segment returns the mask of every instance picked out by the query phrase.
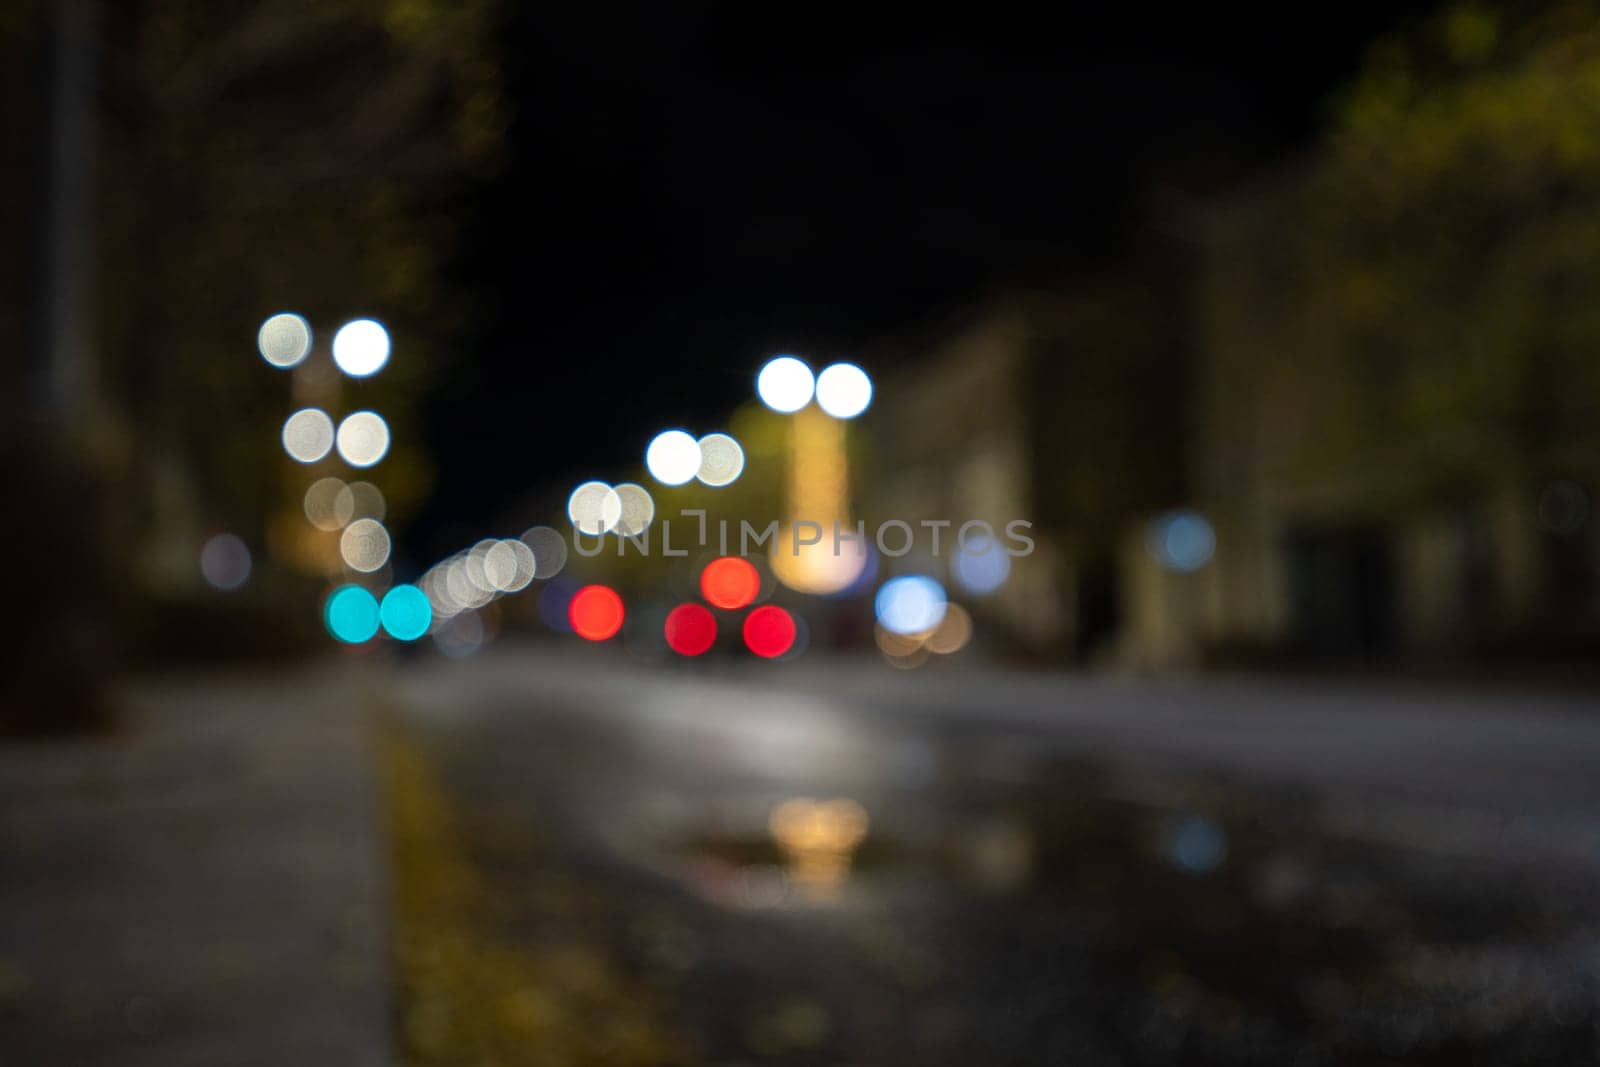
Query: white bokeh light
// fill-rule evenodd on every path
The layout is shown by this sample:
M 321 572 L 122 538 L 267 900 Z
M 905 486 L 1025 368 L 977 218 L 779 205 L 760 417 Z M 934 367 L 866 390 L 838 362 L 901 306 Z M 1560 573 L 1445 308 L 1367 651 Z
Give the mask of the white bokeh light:
M 337 448 L 341 457 L 352 466 L 360 468 L 370 467 L 381 461 L 388 452 L 390 444 L 390 434 L 387 424 L 380 415 L 372 411 L 358 411 L 346 417 L 339 426 L 337 434 Z
M 613 488 L 621 502 L 621 514 L 613 532 L 623 536 L 636 536 L 644 532 L 653 520 L 655 513 L 654 499 L 645 488 L 634 483 L 622 483 Z
M 726 486 L 736 481 L 744 469 L 745 461 L 744 451 L 736 439 L 724 433 L 713 433 L 702 437 L 698 443 L 701 454 L 701 463 L 696 476 L 703 484 L 713 487 Z
M 286 312 L 269 316 L 262 324 L 258 332 L 258 351 L 267 362 L 276 367 L 285 369 L 294 367 L 304 360 L 311 350 L 312 336 L 309 324 L 305 318 L 295 313 Z
M 669 430 L 659 434 L 651 441 L 646 453 L 646 465 L 653 478 L 665 485 L 675 486 L 684 484 L 696 477 L 701 465 L 701 453 L 699 444 L 693 436 L 681 430 Z
M 757 392 L 762 402 L 773 411 L 786 414 L 799 411 L 811 401 L 816 384 L 813 373 L 807 364 L 794 356 L 779 356 L 766 363 L 757 374 Z
M 622 515 L 622 500 L 609 484 L 601 481 L 591 481 L 579 485 L 569 497 L 567 510 L 569 518 L 575 528 L 581 533 L 592 536 L 604 533 L 614 528 Z
M 328 455 L 334 444 L 334 427 L 331 418 L 320 409 L 306 408 L 293 413 L 284 423 L 281 436 L 284 449 L 289 456 L 297 462 L 308 464 L 316 462 Z
M 818 375 L 815 388 L 818 405 L 828 414 L 838 419 L 852 419 L 863 413 L 871 403 L 873 392 L 871 378 L 856 364 L 840 362 L 828 366 Z
M 339 478 L 330 477 L 321 479 L 309 486 L 303 498 L 303 506 L 307 519 L 318 529 L 330 532 L 340 530 L 355 517 L 355 499 L 350 487 Z
M 369 573 L 379 570 L 388 561 L 391 549 L 391 542 L 388 532 L 381 523 L 371 519 L 359 519 L 346 526 L 340 538 L 340 556 L 348 567 L 358 572 Z
M 536 562 L 535 578 L 546 579 L 556 576 L 564 568 L 568 555 L 565 540 L 559 532 L 551 527 L 541 525 L 530 528 L 522 534 L 521 539 L 532 551 Z
M 352 377 L 367 377 L 379 372 L 388 361 L 391 345 L 389 334 L 382 324 L 372 319 L 357 319 L 345 324 L 335 334 L 332 347 L 334 361 L 341 371 Z
M 534 578 L 536 566 L 533 553 L 522 541 L 515 539 L 502 539 L 492 544 L 483 556 L 483 566 L 484 576 L 496 592 L 509 593 L 520 591 L 528 586 Z
M 353 518 L 372 518 L 382 521 L 386 518 L 387 507 L 385 498 L 377 486 L 367 481 L 350 482 L 348 487 L 353 497 Z

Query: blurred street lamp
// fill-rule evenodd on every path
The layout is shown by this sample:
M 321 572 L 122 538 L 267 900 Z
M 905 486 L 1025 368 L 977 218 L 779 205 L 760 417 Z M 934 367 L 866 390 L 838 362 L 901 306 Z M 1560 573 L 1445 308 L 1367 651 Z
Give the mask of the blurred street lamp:
M 848 466 L 844 428 L 840 420 L 858 416 L 869 406 L 873 389 L 866 373 L 852 363 L 832 364 L 819 379 L 801 359 L 785 355 L 769 360 L 758 373 L 756 387 L 761 401 L 774 412 L 795 416 L 789 421 L 785 521 L 780 527 L 769 554 L 773 572 L 784 585 L 799 592 L 821 595 L 836 594 L 850 587 L 866 566 L 865 545 L 857 540 L 835 552 L 835 528 L 850 530 Z M 806 528 L 806 536 L 801 537 L 801 524 L 815 524 Z M 814 396 L 818 402 L 817 409 L 810 406 Z
M 810 403 L 815 389 L 815 381 L 810 366 L 794 356 L 779 356 L 765 363 L 757 375 L 757 391 L 762 403 L 779 414 L 791 414 L 800 410 Z
M 683 430 L 675 429 L 662 432 L 652 439 L 646 451 L 646 466 L 653 478 L 664 485 L 673 486 L 683 485 L 695 478 L 701 467 L 702 457 L 700 446 L 695 438 Z
M 282 369 L 293 368 L 302 362 L 312 349 L 312 334 L 310 326 L 305 318 L 292 312 L 283 312 L 268 317 L 259 328 L 257 340 L 258 350 L 264 359 L 273 366 Z
M 856 364 L 840 362 L 826 367 L 817 378 L 815 391 L 818 405 L 828 414 L 839 419 L 853 419 L 862 414 L 872 402 L 873 386 L 869 376 Z
M 370 377 L 385 366 L 389 358 L 391 346 L 389 334 L 382 324 L 373 319 L 357 319 L 343 325 L 334 336 L 332 348 L 334 362 L 344 374 L 354 378 Z

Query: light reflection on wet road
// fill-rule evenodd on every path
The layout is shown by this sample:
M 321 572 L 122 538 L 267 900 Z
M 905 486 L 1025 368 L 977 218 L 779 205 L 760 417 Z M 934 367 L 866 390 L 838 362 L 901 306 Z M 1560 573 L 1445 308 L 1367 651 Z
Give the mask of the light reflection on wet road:
M 864 663 L 651 670 L 588 648 L 572 654 L 506 646 L 466 664 L 423 662 L 401 676 L 401 724 L 439 770 L 475 864 L 511 905 L 502 936 L 515 945 L 583 942 L 658 995 L 689 1062 L 1056 1063 L 1457 1061 L 1480 1049 L 1494 1062 L 1587 1062 L 1595 1054 L 1595 873 L 1600 722 L 1579 702 L 1245 682 L 1149 683 L 949 672 L 908 677 Z

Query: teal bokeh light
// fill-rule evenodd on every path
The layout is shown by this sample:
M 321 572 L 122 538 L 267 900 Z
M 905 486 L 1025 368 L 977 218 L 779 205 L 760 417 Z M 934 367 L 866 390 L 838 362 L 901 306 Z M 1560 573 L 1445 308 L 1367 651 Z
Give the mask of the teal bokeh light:
M 431 605 L 426 594 L 414 585 L 404 584 L 391 588 L 382 600 L 380 611 L 381 622 L 384 629 L 391 637 L 403 641 L 413 641 L 424 635 L 427 631 L 432 619 Z
M 356 644 L 369 640 L 377 633 L 380 621 L 379 605 L 375 597 L 364 588 L 354 585 L 345 585 L 337 589 L 327 598 L 324 608 L 324 623 L 335 638 L 345 643 Z

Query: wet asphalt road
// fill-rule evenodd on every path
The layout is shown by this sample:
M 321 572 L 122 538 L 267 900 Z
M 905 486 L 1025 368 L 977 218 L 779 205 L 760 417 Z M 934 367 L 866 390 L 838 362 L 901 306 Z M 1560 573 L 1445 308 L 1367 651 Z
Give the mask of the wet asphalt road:
M 605 959 L 656 1005 L 682 1061 L 700 1063 L 1589 1063 L 1597 1057 L 1600 715 L 1580 699 L 1259 681 L 1135 682 L 973 671 L 954 661 L 907 676 L 868 661 L 643 666 L 602 649 L 502 644 L 470 661 L 421 660 L 400 675 L 397 722 L 437 771 L 474 865 L 507 905 L 499 937 L 531 953 L 573 949 Z

